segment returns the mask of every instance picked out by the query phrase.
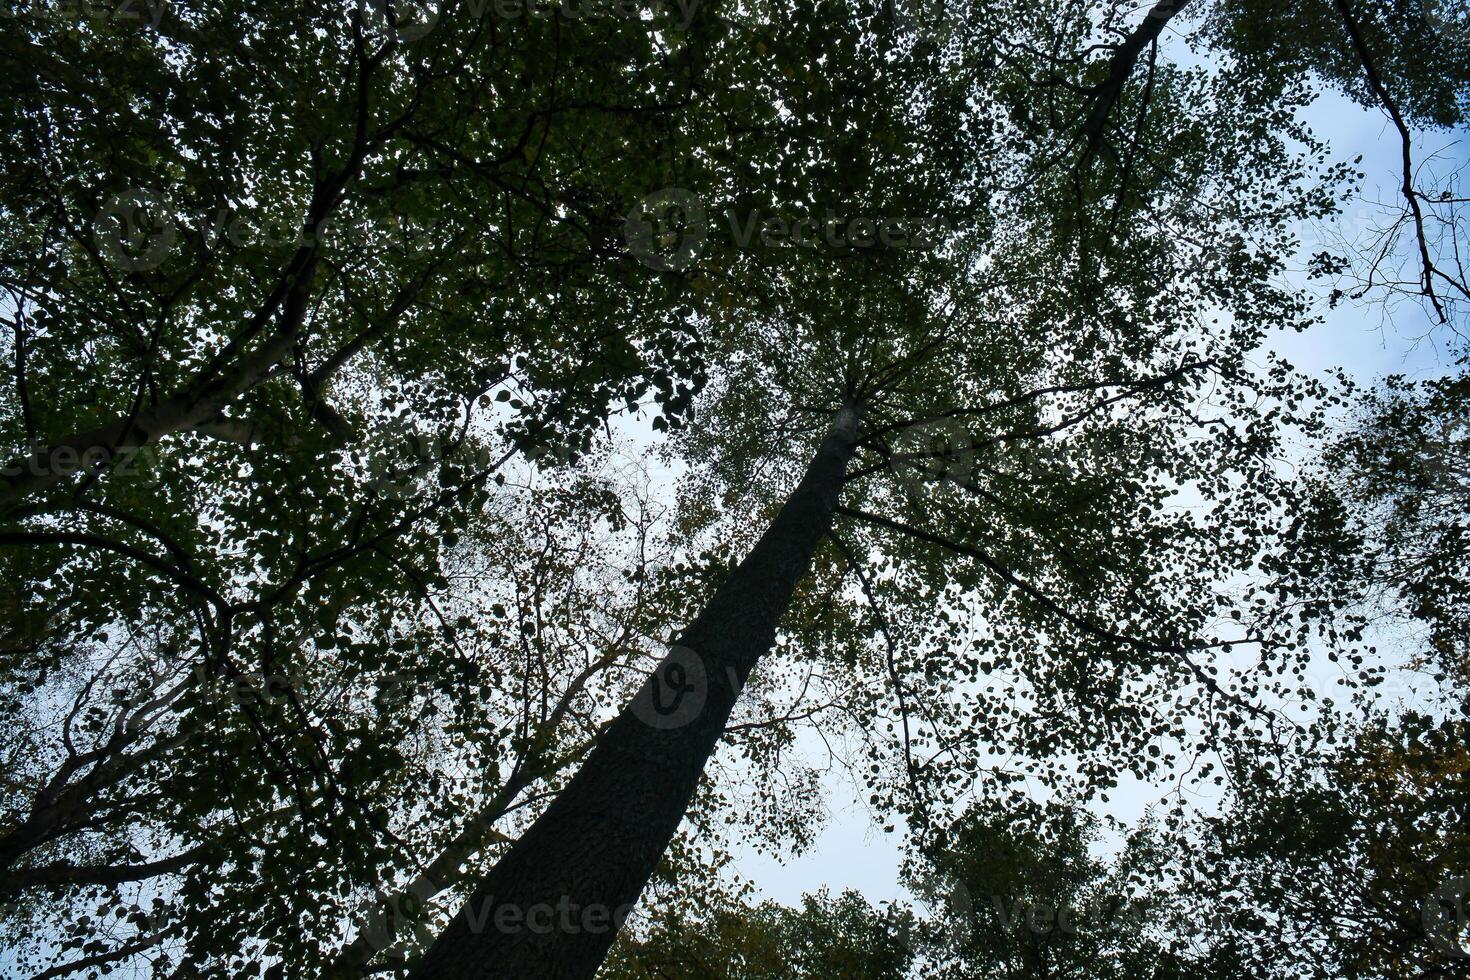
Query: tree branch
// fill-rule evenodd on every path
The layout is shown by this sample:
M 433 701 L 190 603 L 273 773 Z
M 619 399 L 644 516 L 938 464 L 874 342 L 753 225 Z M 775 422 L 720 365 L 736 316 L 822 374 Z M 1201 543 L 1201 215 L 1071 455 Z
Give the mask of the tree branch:
M 1237 706 L 1253 714 L 1265 714 L 1263 710 L 1224 690 L 1188 657 L 1189 652 L 1230 647 L 1255 640 L 1219 641 L 1184 644 L 1143 640 L 1110 630 L 1068 610 L 1034 586 L 1025 581 L 981 549 L 952 541 L 890 519 L 839 505 L 834 511 L 839 515 L 859 520 L 903 534 L 975 560 L 1011 587 L 1027 595 L 1054 615 L 1086 633 L 1115 645 L 1132 647 L 1147 652 L 1180 656 L 1200 683 Z
M 1140 59 L 1143 51 L 1157 42 L 1170 20 L 1188 4 L 1190 0 L 1159 0 L 1149 11 L 1144 20 L 1121 44 L 1110 59 L 1104 80 L 1094 89 L 1091 109 L 1080 130 L 1081 135 L 1085 142 L 1083 161 L 1091 158 L 1105 139 L 1107 123 Z
M 1388 114 L 1399 134 L 1401 149 L 1402 178 L 1401 191 L 1412 214 L 1421 265 L 1421 291 L 1432 305 L 1441 323 L 1447 322 L 1447 313 L 1434 287 L 1434 277 L 1437 271 L 1429 250 L 1424 216 L 1418 194 L 1413 185 L 1412 135 L 1396 102 L 1389 93 L 1361 31 L 1360 26 L 1347 0 L 1334 0 L 1354 49 L 1362 62 L 1368 84 Z

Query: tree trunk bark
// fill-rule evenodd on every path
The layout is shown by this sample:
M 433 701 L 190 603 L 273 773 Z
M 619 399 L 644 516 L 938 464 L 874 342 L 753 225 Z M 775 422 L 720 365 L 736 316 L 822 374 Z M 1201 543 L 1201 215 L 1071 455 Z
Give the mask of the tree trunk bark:
M 463 909 L 453 917 L 410 976 L 415 980 L 480 980 L 484 978 L 576 980 L 593 977 L 679 825 L 741 689 L 760 657 L 773 645 L 778 624 L 831 521 L 856 440 L 858 410 L 842 408 L 803 477 L 765 533 L 598 742 L 568 786 L 496 864 Z

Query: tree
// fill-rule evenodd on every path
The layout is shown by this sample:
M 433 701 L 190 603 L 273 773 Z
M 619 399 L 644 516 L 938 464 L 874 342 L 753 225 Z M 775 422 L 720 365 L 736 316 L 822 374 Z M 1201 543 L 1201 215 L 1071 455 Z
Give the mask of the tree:
M 134 692 L 17 789 L 10 866 L 34 870 L 37 849 L 180 802 L 192 826 L 223 815 L 217 774 L 250 788 L 251 820 L 290 806 L 281 834 L 328 883 L 388 892 L 388 937 L 439 924 L 422 892 L 470 900 L 416 968 L 418 975 L 591 975 L 687 814 L 740 693 L 821 664 L 865 735 L 874 805 L 925 833 L 987 773 L 1105 792 L 1120 775 L 1171 771 L 1184 744 L 1282 733 L 1269 701 L 1297 697 L 1308 652 L 1269 614 L 1224 627 L 1222 583 L 1252 567 L 1290 506 L 1273 466 L 1288 425 L 1318 431 L 1327 390 L 1258 355 L 1273 329 L 1309 324 L 1308 298 L 1281 285 L 1294 220 L 1331 216 L 1351 168 L 1333 163 L 1296 114 L 1324 79 L 1383 106 L 1400 125 L 1446 121 L 1466 78 L 1452 45 L 1419 62 L 1387 5 L 1309 4 L 1303 22 L 1340 40 L 1290 59 L 1225 4 L 1163 2 L 1149 8 L 985 4 L 938 20 L 892 4 L 806 3 L 775 13 L 756 5 L 651 10 L 651 19 L 520 19 L 465 2 L 418 21 L 406 9 L 185 12 L 152 35 L 115 20 L 31 20 L 4 41 L 28 71 L 6 79 L 18 167 L 6 169 L 8 337 L 4 424 L 17 456 L 5 479 L 4 570 L 22 584 L 8 636 L 16 684 L 65 682 L 83 715 L 119 623 Z M 500 762 L 481 758 L 479 786 L 437 814 L 425 877 L 377 861 L 382 835 L 341 790 L 345 774 L 384 767 L 395 725 L 365 734 L 356 756 L 290 693 L 265 711 L 243 702 L 224 725 L 196 689 L 260 674 L 356 676 L 393 650 L 445 698 L 467 698 L 483 675 L 453 673 L 461 631 L 501 630 L 478 602 L 467 626 L 436 608 L 459 544 L 495 556 L 496 537 L 475 526 L 515 455 L 572 462 L 610 412 L 653 402 L 671 452 L 692 465 L 680 499 L 681 557 L 657 598 L 678 646 L 610 724 L 588 718 L 539 788 L 555 799 L 487 869 L 474 844 L 479 808 L 516 805 Z M 292 202 L 287 241 L 239 242 L 188 216 L 140 227 L 159 200 L 264 228 L 277 202 Z M 534 657 L 499 694 L 542 722 L 579 671 L 530 686 Z M 188 968 L 230 971 L 241 931 L 195 927 Z M 567 906 L 596 915 L 598 929 L 529 930 L 529 911 Z M 195 683 L 158 687 L 145 665 L 179 649 Z M 1169 59 L 1170 38 L 1188 26 L 1221 64 Z M 1233 674 L 1212 658 L 1239 643 L 1259 644 L 1259 663 Z M 1435 309 L 1447 265 L 1431 256 L 1418 292 Z M 165 478 L 152 488 L 118 477 L 122 456 Z M 874 225 L 915 218 L 938 232 L 897 238 Z M 563 506 L 610 511 L 604 493 L 585 485 Z M 165 785 L 140 798 L 129 780 L 154 762 Z M 361 972 L 374 953 L 355 942 L 334 965 Z M 1405 207 L 1428 223 L 1405 156 Z M 431 625 L 396 652 L 407 610 Z M 259 959 L 278 971 L 303 965 L 265 943 Z M 346 102 L 315 99 L 322 64 Z M 342 904 L 329 903 L 310 933 L 341 923 Z M 78 178 L 103 158 L 101 184 Z M 517 751 L 545 748 L 523 730 Z
M 1169 947 L 1172 904 L 1164 871 L 1174 856 L 1167 840 L 1149 823 L 1127 836 L 1117 855 L 1107 862 L 1098 856 L 1102 822 L 1082 807 L 1055 801 L 1039 804 L 1023 796 L 980 799 L 954 822 L 944 843 L 933 842 L 910 868 L 914 885 L 936 914 L 919 934 L 926 975 L 960 978 L 1054 977 L 1162 978 L 1204 975 L 1200 963 L 1180 956 Z
M 1330 622 L 1347 635 L 1360 636 L 1374 624 L 1397 623 L 1399 641 L 1414 657 L 1415 665 L 1444 679 L 1466 680 L 1470 637 L 1465 600 L 1467 501 L 1466 395 L 1470 382 L 1462 372 L 1418 382 L 1393 375 L 1357 399 L 1354 418 L 1327 448 L 1320 465 L 1311 473 L 1309 503 L 1289 531 L 1280 580 L 1305 597 L 1313 620 Z
M 1466 861 L 1467 789 L 1464 721 L 1408 711 L 1399 717 L 1377 717 L 1358 729 L 1348 729 L 1336 745 L 1315 745 L 1273 765 L 1261 759 L 1243 759 L 1226 812 L 1198 822 L 1181 888 L 1185 904 L 1203 926 L 1195 931 L 1195 948 L 1217 961 L 1234 964 L 1235 975 L 1367 978 L 1467 975 Z
M 1125 833 L 1070 802 L 1037 802 L 1021 792 L 982 797 L 912 856 L 905 882 L 920 899 L 920 916 L 898 906 L 879 916 L 856 896 L 807 896 L 800 910 L 724 899 L 709 910 L 668 914 L 637 938 L 626 934 L 615 946 L 604 975 L 729 977 L 879 975 L 892 962 L 899 976 L 976 977 L 1258 978 L 1464 976 L 1467 950 L 1465 856 L 1466 761 L 1463 723 L 1412 713 L 1396 718 L 1380 715 L 1357 727 L 1341 718 L 1336 741 L 1299 749 L 1277 762 L 1246 755 L 1235 757 L 1229 794 L 1214 815 L 1174 807 Z M 813 970 L 801 936 L 832 936 L 853 959 Z M 884 950 L 904 951 L 901 959 L 884 959 Z
M 874 910 L 859 893 L 848 891 L 835 897 L 823 891 L 804 896 L 801 908 L 790 908 L 768 900 L 753 907 L 736 901 L 725 902 L 697 917 L 672 914 L 661 917 L 641 939 L 625 934 L 615 946 L 601 975 L 614 980 L 673 976 L 714 980 L 847 977 L 863 980 L 902 980 L 915 953 L 904 941 L 907 919 L 901 910 Z
M 1268 757 L 1246 751 L 1229 758 L 1228 793 L 1210 813 L 1177 805 L 1135 827 L 1104 859 L 1098 818 L 1064 801 L 1037 803 L 1023 795 L 978 800 L 910 865 L 910 884 L 935 913 L 918 931 L 922 975 L 942 977 L 1142 977 L 1375 978 L 1467 975 L 1466 860 L 1467 790 L 1464 719 L 1436 717 L 1438 712 L 1407 711 L 1354 721 L 1339 716 L 1332 738 Z
M 579 72 L 532 68 L 506 44 L 490 43 L 463 20 L 431 41 L 364 8 L 276 13 L 232 8 L 204 11 L 168 8 L 157 24 L 36 9 L 5 37 L 13 62 L 32 69 L 7 76 L 6 130 L 14 135 L 4 190 L 7 339 L 6 442 L 27 448 L 5 471 L 4 564 L 28 657 L 15 667 L 34 679 L 54 672 L 76 644 L 122 622 L 152 620 L 162 654 L 189 648 L 212 685 L 253 671 L 285 677 L 278 640 L 356 587 L 385 599 L 435 577 L 443 538 L 475 512 L 506 450 L 576 445 L 616 398 L 637 397 L 689 348 L 678 322 L 632 316 L 649 298 L 651 280 L 638 275 L 618 300 L 613 282 L 638 265 L 607 248 L 593 214 L 625 213 L 628 171 L 610 166 L 590 198 L 577 198 L 575 171 L 607 122 L 632 114 L 647 126 L 616 125 L 623 139 L 656 141 L 663 102 L 639 114 L 644 88 L 595 75 L 602 62 L 564 52 Z M 83 798 L 110 783 L 151 728 L 140 722 L 93 747 L 53 785 Z M 522 85 L 562 96 L 493 120 L 498 149 L 460 126 L 494 88 Z M 374 438 L 405 429 L 434 442 L 436 489 L 405 505 L 397 465 L 424 466 L 416 440 Z M 591 45 L 647 52 L 648 36 L 625 21 L 604 21 Z M 641 333 L 574 308 L 591 281 L 617 324 L 649 323 Z M 465 431 L 497 403 L 499 439 Z M 556 213 L 555 200 L 581 200 L 582 218 Z M 651 54 L 649 72 L 691 76 Z M 649 370 L 640 343 L 656 346 L 663 363 Z M 327 100 L 314 82 L 325 66 L 332 76 Z M 4 855 L 7 865 L 28 845 L 12 837 Z M 609 97 L 607 103 L 579 104 L 589 89 Z M 252 111 L 234 108 L 235 93 L 249 93 Z M 541 50 L 528 30 L 515 43 Z
M 633 488 L 619 484 L 551 486 L 541 482 L 504 490 L 446 554 L 443 578 L 398 595 L 367 595 L 372 614 L 355 603 L 334 611 L 329 624 L 281 624 L 278 639 L 301 643 L 299 656 L 227 681 L 210 680 L 181 653 L 169 660 L 140 625 L 97 641 L 96 659 L 65 664 L 42 686 L 6 685 L 6 815 L 40 813 L 28 789 L 74 763 L 42 742 L 33 756 L 25 751 L 29 733 L 60 730 L 77 749 L 130 729 L 125 720 L 145 710 L 158 716 L 129 756 L 139 761 L 68 809 L 76 790 L 66 786 L 47 813 L 66 813 L 6 876 L 9 945 L 41 964 L 51 949 L 137 956 L 141 939 L 156 938 L 152 956 L 181 962 L 199 976 L 224 975 L 273 956 L 290 964 L 291 976 L 359 975 L 368 961 L 391 961 L 402 903 L 431 900 L 513 831 L 520 812 L 564 778 L 598 730 L 597 705 L 621 698 L 647 655 L 641 637 L 660 617 L 656 569 L 627 556 L 657 557 L 656 515 Z M 585 506 L 588 492 L 619 490 L 613 519 Z M 304 927 L 300 908 L 281 899 L 288 894 L 311 895 L 311 926 Z M 459 695 L 467 686 L 483 692 L 471 700 Z
M 479 828 L 577 759 L 567 726 L 585 733 L 597 723 L 549 710 L 562 700 L 579 711 L 583 664 L 496 692 L 528 698 L 509 766 L 446 793 L 430 773 L 443 757 L 401 757 L 418 711 L 441 705 L 460 746 L 490 737 L 490 704 L 443 705 L 444 693 L 486 683 L 491 642 L 513 627 L 483 597 L 461 596 L 463 616 L 441 607 L 466 553 L 500 544 L 486 511 L 517 454 L 565 473 L 609 415 L 643 403 L 678 421 L 700 382 L 698 345 L 679 277 L 654 277 L 624 242 L 632 205 L 663 183 L 742 188 L 789 142 L 775 97 L 761 97 L 764 73 L 730 25 L 660 6 L 655 17 L 510 17 L 488 4 L 464 3 L 425 23 L 388 4 L 326 5 L 286 12 L 244 4 L 152 7 L 145 23 L 126 10 L 25 8 L 6 32 L 5 155 L 0 195 L 5 330 L 0 535 L 7 712 L 32 724 L 13 730 L 0 849 L 8 892 L 61 885 L 71 889 L 149 888 L 182 873 L 188 880 L 166 934 L 196 969 L 229 974 L 269 949 L 309 976 L 337 923 L 292 937 L 280 899 L 218 907 L 220 882 L 273 889 L 249 848 L 263 838 L 279 845 L 279 870 L 322 868 L 321 895 L 347 890 L 354 906 L 438 845 L 449 882 L 480 843 Z M 598 481 L 578 479 L 574 496 L 541 506 L 606 511 Z M 102 951 L 80 926 L 88 957 L 136 955 L 147 928 Z M 392 822 L 428 820 L 432 836 L 401 853 Z M 614 646 L 588 656 L 610 670 L 638 657 L 638 650 Z M 357 919 L 338 902 L 320 903 L 321 920 Z
M 1421 3 L 1369 3 L 1362 0 L 1315 0 L 1289 6 L 1267 3 L 1220 4 L 1214 15 L 1214 35 L 1221 47 L 1242 62 L 1258 91 L 1266 97 L 1320 77 L 1360 104 L 1382 110 L 1400 150 L 1399 201 L 1387 204 L 1360 199 L 1367 225 L 1348 235 L 1342 249 L 1321 251 L 1312 258 L 1311 271 L 1318 277 L 1341 283 L 1330 296 L 1333 305 L 1346 298 L 1407 296 L 1422 301 L 1437 322 L 1456 325 L 1462 319 L 1470 288 L 1458 246 L 1464 234 L 1463 198 L 1457 168 L 1439 168 L 1441 149 L 1419 145 L 1426 134 L 1464 128 L 1470 98 L 1470 9 L 1460 0 L 1433 0 Z
M 1095 59 L 1084 40 L 1109 31 L 1070 11 L 1036 29 L 1048 43 L 1028 43 L 1029 20 L 995 6 L 963 24 L 963 39 L 939 55 L 922 38 L 906 51 L 937 70 L 917 96 L 913 131 L 944 139 L 924 111 L 963 106 L 958 143 L 925 150 L 942 165 L 957 153 L 971 175 L 933 208 L 965 217 L 935 250 L 877 256 L 868 268 L 802 263 L 800 276 L 770 275 L 758 315 L 710 313 L 719 370 L 683 457 L 711 461 L 686 498 L 706 515 L 735 512 L 758 537 L 675 639 L 673 650 L 545 813 L 507 851 L 414 969 L 413 976 L 591 976 L 609 946 L 612 930 L 538 933 L 519 924 L 527 909 L 562 904 L 605 912 L 630 909 L 681 817 L 743 685 L 774 644 L 782 616 L 808 574 L 844 567 L 819 555 L 830 536 L 871 596 L 885 592 L 944 620 L 948 606 L 983 612 L 994 635 L 921 645 L 929 703 L 999 674 L 1005 694 L 966 714 L 969 744 L 1024 749 L 1032 761 L 1062 749 L 1085 756 L 1080 775 L 1103 790 L 1121 768 L 1148 775 L 1177 761 L 1160 743 L 1190 739 L 1189 721 L 1208 712 L 1242 727 L 1270 714 L 1194 657 L 1232 643 L 1258 643 L 1291 674 L 1305 653 L 1250 633 L 1219 638 L 1210 627 L 1224 603 L 1211 584 L 1255 561 L 1262 515 L 1280 501 L 1270 469 L 1275 417 L 1262 402 L 1298 402 L 1285 368 L 1256 376 L 1245 360 L 1271 326 L 1305 319 L 1301 300 L 1270 281 L 1287 247 L 1286 218 L 1330 211 L 1331 192 L 1302 185 L 1321 155 L 1282 159 L 1282 129 L 1307 139 L 1274 104 L 1268 109 L 1213 87 L 1219 77 L 1162 66 L 1130 82 L 1173 4 Z M 964 768 L 924 771 L 954 746 L 919 757 L 906 727 L 904 773 L 911 813 L 963 790 Z M 1215 510 L 1196 519 L 1168 510 L 1179 485 L 1196 486 Z M 1043 441 L 1049 473 L 1002 456 L 1012 445 Z M 937 420 L 945 437 L 916 449 L 900 444 Z M 1115 119 L 1138 119 L 1130 146 L 1112 146 Z M 905 493 L 905 474 L 938 476 L 929 493 Z M 1208 385 L 1220 418 L 1204 418 L 1194 409 Z M 880 166 L 857 193 L 883 200 Z M 886 638 L 894 652 L 915 651 L 914 635 Z M 945 622 L 924 640 L 953 639 L 959 624 Z M 1227 310 L 1226 326 L 1199 323 L 1210 309 Z M 871 27 L 879 51 L 887 24 L 878 12 Z M 863 65 L 878 84 L 897 67 Z M 780 25 L 798 37 L 806 25 L 795 15 Z

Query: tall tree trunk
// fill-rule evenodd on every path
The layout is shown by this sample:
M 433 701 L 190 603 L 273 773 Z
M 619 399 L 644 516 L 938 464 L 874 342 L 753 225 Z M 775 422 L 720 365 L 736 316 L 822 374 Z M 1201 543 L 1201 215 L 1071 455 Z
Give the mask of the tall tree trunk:
M 633 906 L 678 827 L 742 687 L 760 657 L 773 645 L 777 626 L 831 521 L 856 440 L 858 411 L 851 407 L 840 410 L 805 474 L 765 533 L 594 747 L 580 770 L 543 814 L 491 870 L 465 907 L 453 918 L 412 973 L 413 980 L 479 980 L 483 978 L 593 978 L 624 919 Z

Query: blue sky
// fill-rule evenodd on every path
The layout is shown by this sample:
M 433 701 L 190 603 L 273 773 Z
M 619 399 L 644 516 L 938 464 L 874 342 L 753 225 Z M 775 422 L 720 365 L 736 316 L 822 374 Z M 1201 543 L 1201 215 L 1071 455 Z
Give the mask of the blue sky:
M 809 852 L 781 860 L 748 847 L 739 852 L 734 871 L 755 884 L 762 895 L 789 904 L 799 903 L 802 895 L 825 887 L 836 893 L 851 887 L 873 902 L 911 897 L 898 883 L 903 841 L 902 833 L 886 834 L 872 821 L 862 792 L 844 775 L 835 775 L 826 782 L 830 817 Z M 1446 336 L 1417 305 L 1403 303 L 1386 312 L 1382 305 L 1348 302 L 1331 311 L 1326 304 L 1327 286 L 1292 276 L 1318 296 L 1324 322 L 1306 332 L 1281 331 L 1270 344 L 1302 371 L 1317 374 L 1340 368 L 1364 382 L 1393 373 L 1425 378 L 1445 372 L 1452 360 L 1444 345 Z M 1330 144 L 1334 160 L 1349 160 L 1362 153 L 1363 200 L 1394 202 L 1400 193 L 1400 145 L 1396 131 L 1382 112 L 1363 108 L 1336 94 L 1322 95 L 1306 116 L 1316 134 Z M 1107 812 L 1131 824 L 1166 794 L 1167 787 L 1125 783 L 1111 797 Z M 1426 150 L 1440 151 L 1461 164 L 1470 158 L 1465 142 L 1456 142 L 1459 134 L 1431 133 L 1424 139 L 1418 153 L 1422 160 Z M 1310 254 L 1317 229 L 1302 228 L 1303 254 Z M 1349 205 L 1343 221 L 1352 226 L 1354 205 Z M 814 759 L 824 754 L 819 745 L 808 746 Z
M 901 833 L 886 834 L 872 822 L 861 791 L 841 769 L 835 769 L 825 785 L 830 816 L 811 849 L 799 857 L 780 860 L 749 847 L 740 849 L 734 871 L 766 896 L 790 904 L 798 904 L 803 894 L 825 887 L 835 891 L 854 888 L 873 902 L 909 897 L 898 882 L 903 840 Z M 1303 334 L 1285 332 L 1272 339 L 1272 346 L 1304 371 L 1318 373 L 1340 367 L 1365 380 L 1396 372 L 1422 377 L 1444 371 L 1449 360 L 1427 318 L 1408 304 L 1397 307 L 1393 324 L 1385 325 L 1381 307 L 1348 304 L 1326 313 L 1324 323 Z M 1400 178 L 1398 137 L 1381 112 L 1361 108 L 1336 95 L 1327 95 L 1314 104 L 1309 117 L 1317 133 L 1331 144 L 1337 160 L 1363 155 L 1361 167 L 1368 174 L 1363 188 L 1367 199 L 1394 200 Z M 1131 784 L 1113 795 L 1110 812 L 1131 823 L 1163 795 L 1165 789 Z M 1449 135 L 1435 134 L 1426 140 L 1427 147 L 1437 149 L 1453 141 Z M 811 758 L 821 758 L 820 743 L 802 743 Z M 1470 159 L 1463 144 L 1451 151 L 1458 160 Z M 7 958 L 0 953 L 0 974 L 6 971 Z M 632 433 L 637 443 L 654 434 Z

